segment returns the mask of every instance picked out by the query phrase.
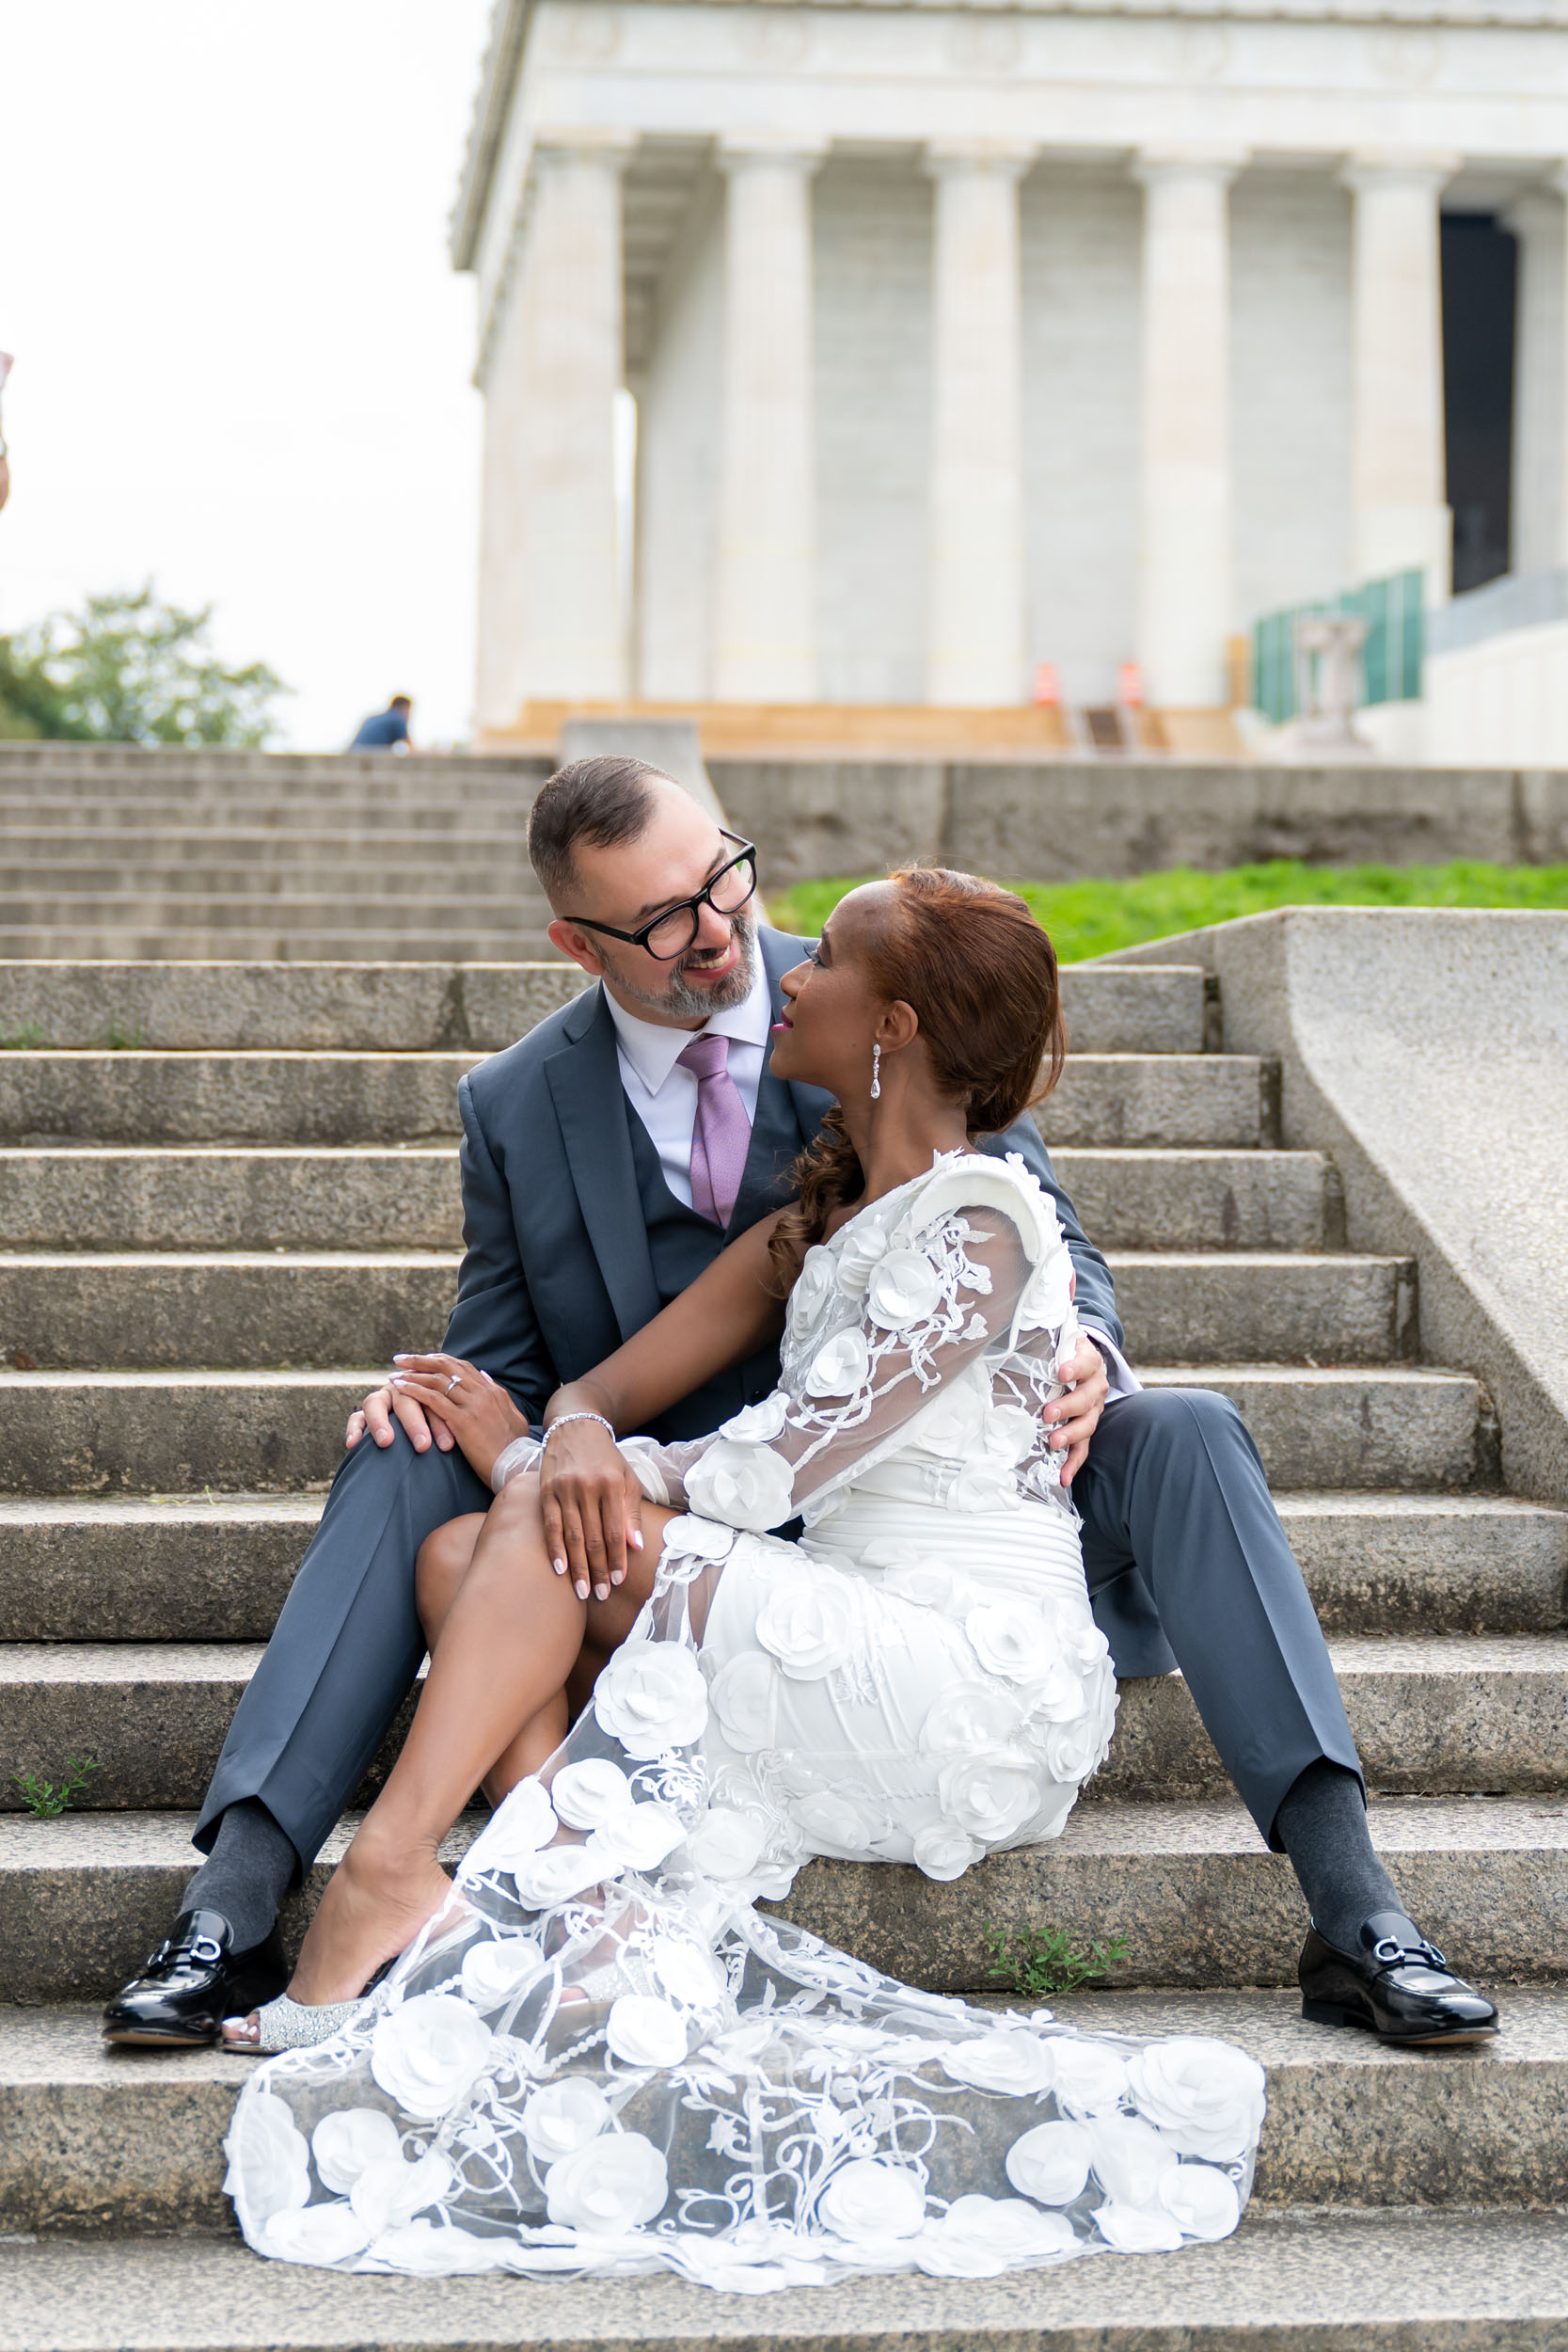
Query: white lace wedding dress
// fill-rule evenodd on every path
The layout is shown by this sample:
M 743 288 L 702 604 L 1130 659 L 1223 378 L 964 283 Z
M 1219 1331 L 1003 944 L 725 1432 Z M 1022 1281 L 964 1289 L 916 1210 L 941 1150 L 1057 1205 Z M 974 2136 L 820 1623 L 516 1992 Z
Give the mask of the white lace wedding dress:
M 1021 1161 L 951 1153 L 809 1252 L 790 1299 L 779 1391 L 702 1441 L 626 1446 L 650 1496 L 675 1504 L 651 1600 L 562 1750 L 500 1806 L 458 1869 L 453 1906 L 417 1941 L 338 2040 L 261 2064 L 241 2095 L 228 2139 L 229 2188 L 248 2244 L 272 2258 L 365 2271 L 619 2274 L 663 2268 L 725 2290 L 757 2292 L 875 2270 L 979 2278 L 1094 2250 L 1153 2251 L 1229 2233 L 1249 2190 L 1264 2101 L 1261 2069 L 1226 2042 L 1080 2035 L 1045 2011 L 995 2013 L 907 1987 L 758 1910 L 814 1854 L 907 1864 L 951 1880 L 989 1851 L 1053 1837 L 1110 1742 L 1116 1684 L 1085 1593 L 1075 1523 L 1038 1418 L 1070 1320 L 1068 1257 L 1051 1205 Z M 807 1530 L 799 1545 L 765 1534 L 798 1511 Z

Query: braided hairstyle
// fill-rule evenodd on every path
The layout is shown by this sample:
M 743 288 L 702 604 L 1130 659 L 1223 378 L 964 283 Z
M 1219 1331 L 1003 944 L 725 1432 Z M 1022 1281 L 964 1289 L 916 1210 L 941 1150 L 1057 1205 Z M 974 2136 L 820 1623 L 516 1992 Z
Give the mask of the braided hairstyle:
M 895 871 L 886 917 L 869 934 L 864 949 L 874 988 L 888 1000 L 903 1000 L 916 1012 L 935 1084 L 961 1105 L 971 1136 L 1000 1133 L 1051 1091 L 1060 1075 L 1067 1052 L 1056 959 L 1049 939 L 1019 895 L 970 875 L 940 867 L 917 866 Z M 838 1106 L 790 1170 L 800 1199 L 779 1217 L 768 1246 L 774 1279 L 782 1295 L 792 1286 L 806 1249 L 821 1240 L 834 1210 L 858 1199 L 865 1187 L 863 1171 Z

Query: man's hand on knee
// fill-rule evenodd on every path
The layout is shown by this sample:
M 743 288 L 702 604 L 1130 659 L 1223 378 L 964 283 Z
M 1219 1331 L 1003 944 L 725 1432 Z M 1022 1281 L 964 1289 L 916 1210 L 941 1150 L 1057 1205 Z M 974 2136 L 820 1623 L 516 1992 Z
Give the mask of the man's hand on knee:
M 385 1385 L 369 1392 L 360 1407 L 350 1416 L 345 1430 L 345 1447 L 352 1451 L 367 1434 L 379 1448 L 390 1447 L 395 1440 L 396 1424 L 400 1424 L 417 1452 L 426 1452 L 434 1442 L 438 1451 L 451 1451 L 455 1441 L 450 1429 L 438 1422 L 433 1423 L 416 1400 Z

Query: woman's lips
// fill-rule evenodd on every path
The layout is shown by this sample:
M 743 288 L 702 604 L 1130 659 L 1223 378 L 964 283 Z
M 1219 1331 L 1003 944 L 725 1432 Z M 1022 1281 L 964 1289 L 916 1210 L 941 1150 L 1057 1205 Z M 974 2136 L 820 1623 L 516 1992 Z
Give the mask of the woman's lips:
M 792 1033 L 792 1024 L 786 1016 L 781 1015 L 780 1019 L 771 1025 L 771 1034 L 778 1036 Z

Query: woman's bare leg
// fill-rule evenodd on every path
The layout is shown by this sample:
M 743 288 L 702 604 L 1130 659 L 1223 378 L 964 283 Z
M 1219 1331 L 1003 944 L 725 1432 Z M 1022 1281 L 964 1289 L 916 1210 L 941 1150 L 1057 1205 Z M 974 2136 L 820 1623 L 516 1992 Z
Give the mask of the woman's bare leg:
M 450 1884 L 436 1859 L 439 1842 L 474 1788 L 546 1709 L 564 1707 L 564 1688 L 591 1621 L 596 1646 L 608 1651 L 626 1636 L 650 1587 L 669 1512 L 643 1505 L 644 1548 L 624 1583 L 604 1603 L 582 1602 L 547 1562 L 534 1478 L 513 1480 L 486 1516 L 466 1575 L 446 1606 L 422 1694 L 404 1750 L 333 1879 L 307 1935 L 290 1989 L 293 1997 L 310 2006 L 355 1997 L 380 1963 L 402 1950 L 449 1899 Z M 241 2027 L 225 2036 L 242 2046 L 256 2037 Z
M 452 1605 L 472 1565 L 474 1553 L 487 1521 L 484 1514 L 468 1514 L 446 1523 L 424 1540 L 416 1563 L 416 1605 L 429 1651 L 435 1656 Z M 572 1718 L 565 1691 L 558 1692 L 518 1733 L 483 1777 L 480 1787 L 491 1805 L 496 1807 L 520 1780 L 538 1771 L 565 1738 Z

